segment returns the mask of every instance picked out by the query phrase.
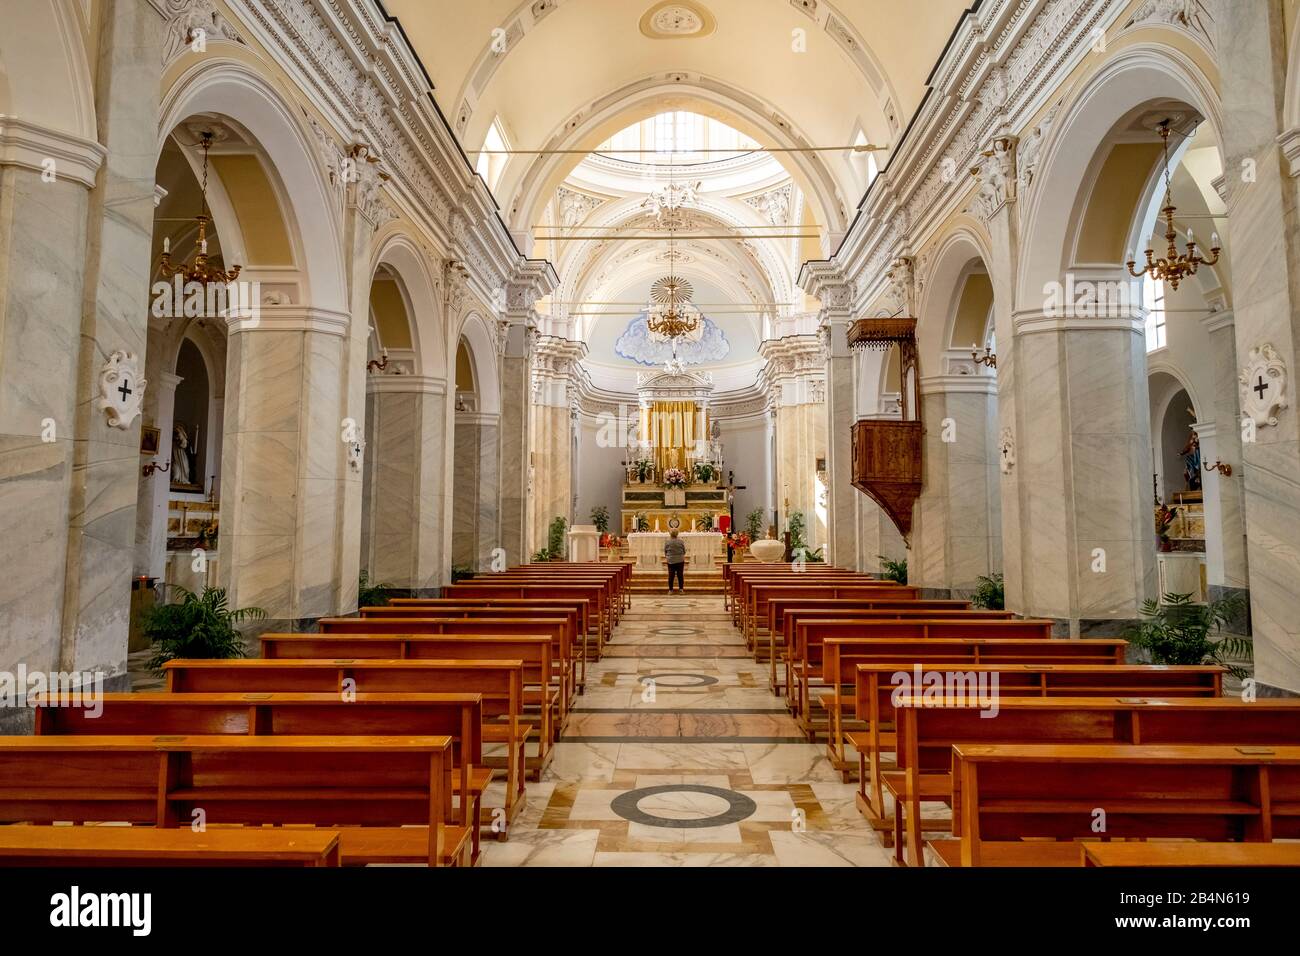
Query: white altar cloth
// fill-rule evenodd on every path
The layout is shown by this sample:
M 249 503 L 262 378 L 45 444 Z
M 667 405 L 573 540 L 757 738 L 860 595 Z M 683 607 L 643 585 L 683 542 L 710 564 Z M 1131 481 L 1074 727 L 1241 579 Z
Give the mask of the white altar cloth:
M 723 554 L 723 536 L 717 532 L 691 532 L 685 531 L 678 534 L 686 546 L 690 569 L 696 570 L 712 570 L 715 557 Z M 634 532 L 627 535 L 629 548 L 639 567 L 660 567 L 663 563 L 663 545 L 669 536 L 667 532 Z

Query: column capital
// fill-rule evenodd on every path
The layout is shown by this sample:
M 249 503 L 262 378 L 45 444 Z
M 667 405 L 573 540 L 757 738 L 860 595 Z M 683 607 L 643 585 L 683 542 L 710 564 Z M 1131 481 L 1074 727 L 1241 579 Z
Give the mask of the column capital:
M 1235 314 L 1231 308 L 1214 311 L 1200 320 L 1206 331 L 1212 333 L 1224 329 L 1233 329 L 1235 325 Z
M 833 260 L 812 260 L 804 263 L 798 278 L 798 284 L 809 295 L 816 297 L 821 304 L 821 317 L 838 316 L 847 318 L 852 312 L 857 291 L 855 283 L 847 277 L 842 267 Z
M 368 394 L 421 394 L 444 395 L 448 393 L 448 384 L 444 379 L 428 376 L 399 374 L 401 375 L 372 375 L 367 377 L 366 389 Z
M 25 168 L 39 174 L 51 173 L 59 180 L 70 180 L 89 188 L 95 187 L 97 173 L 107 154 L 107 150 L 97 142 L 11 116 L 0 116 L 0 166 L 15 166 Z

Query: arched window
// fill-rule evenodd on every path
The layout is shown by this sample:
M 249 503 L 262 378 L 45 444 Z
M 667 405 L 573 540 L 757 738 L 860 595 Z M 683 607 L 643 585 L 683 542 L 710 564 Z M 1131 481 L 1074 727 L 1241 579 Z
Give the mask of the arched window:
M 1147 312 L 1145 329 L 1146 351 L 1150 353 L 1167 345 L 1165 300 L 1165 287 L 1162 281 L 1154 280 L 1147 276 L 1142 281 L 1143 304 Z
M 500 121 L 499 116 L 491 124 L 484 141 L 476 163 L 476 170 L 491 190 L 495 189 L 509 157 L 499 152 L 488 152 L 509 149 Z

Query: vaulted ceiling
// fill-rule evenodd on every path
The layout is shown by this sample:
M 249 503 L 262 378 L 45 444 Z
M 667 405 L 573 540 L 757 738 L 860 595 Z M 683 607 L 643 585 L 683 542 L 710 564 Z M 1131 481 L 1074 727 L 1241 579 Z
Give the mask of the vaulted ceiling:
M 628 122 L 669 108 L 690 109 L 721 119 L 766 145 L 841 146 L 851 144 L 860 130 L 870 142 L 893 147 L 923 95 L 928 75 L 969 0 L 649 0 L 385 0 L 388 13 L 398 19 L 433 80 L 438 103 L 472 158 L 496 120 L 514 149 L 590 149 Z M 496 196 L 511 229 L 521 236 L 580 156 L 513 156 L 496 186 Z M 782 157 L 832 233 L 846 223 L 858 201 L 857 177 L 847 153 L 786 155 Z

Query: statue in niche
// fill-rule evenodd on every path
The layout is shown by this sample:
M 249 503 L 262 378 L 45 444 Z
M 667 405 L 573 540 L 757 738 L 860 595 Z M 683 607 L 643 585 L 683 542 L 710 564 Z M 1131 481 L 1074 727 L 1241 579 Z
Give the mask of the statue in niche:
M 172 486 L 193 486 L 193 471 L 192 450 L 187 432 L 183 424 L 177 423 L 174 427 L 173 431 L 171 465 L 170 473 Z
M 1202 480 L 1201 476 L 1202 464 L 1198 433 L 1193 429 L 1185 446 L 1180 453 L 1183 457 L 1184 463 L 1184 475 L 1187 491 L 1200 491 L 1202 487 Z

